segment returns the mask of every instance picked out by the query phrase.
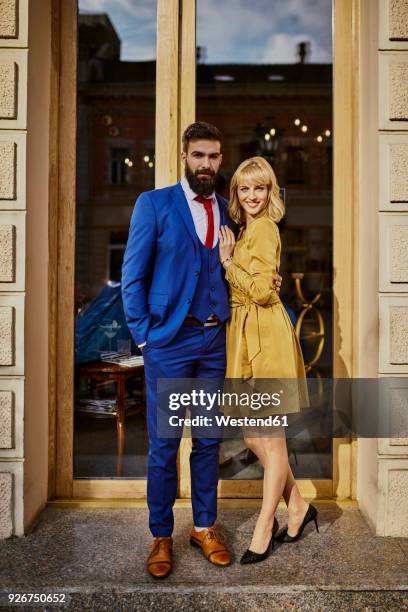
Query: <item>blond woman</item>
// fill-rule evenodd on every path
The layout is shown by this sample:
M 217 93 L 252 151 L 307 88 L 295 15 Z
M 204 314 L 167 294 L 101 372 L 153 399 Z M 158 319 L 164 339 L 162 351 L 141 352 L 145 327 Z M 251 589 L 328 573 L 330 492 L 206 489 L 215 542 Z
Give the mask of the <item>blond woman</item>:
M 274 279 L 279 269 L 281 245 L 277 223 L 284 216 L 284 207 L 275 175 L 269 163 L 261 157 L 254 157 L 241 163 L 232 178 L 229 211 L 230 217 L 241 226 L 236 242 L 232 231 L 226 225 L 220 228 L 219 254 L 230 289 L 231 316 L 227 328 L 227 378 L 238 379 L 291 379 L 298 382 L 291 407 L 286 405 L 285 411 L 297 412 L 305 400 L 305 371 L 300 346 L 291 322 L 277 294 Z M 317 526 L 317 510 L 302 499 L 289 465 L 284 429 L 277 427 L 273 434 L 248 429 L 244 430 L 245 443 L 257 456 L 264 468 L 263 497 L 262 506 L 249 548 L 240 560 L 242 564 L 258 562 L 268 557 L 272 551 L 274 537 L 278 529 L 275 512 L 282 494 L 288 507 L 288 526 L 279 533 L 281 541 L 292 542 L 300 537 L 306 524 L 313 520 Z

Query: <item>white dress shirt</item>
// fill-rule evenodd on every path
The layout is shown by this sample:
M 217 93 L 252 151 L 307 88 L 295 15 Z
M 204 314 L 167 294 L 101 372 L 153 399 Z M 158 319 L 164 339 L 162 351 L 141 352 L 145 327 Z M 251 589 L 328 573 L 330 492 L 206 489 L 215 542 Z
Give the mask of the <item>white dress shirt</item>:
M 203 204 L 195 200 L 196 194 L 191 188 L 186 177 L 183 177 L 180 182 L 189 206 L 192 216 L 197 235 L 202 244 L 205 244 L 208 226 L 208 222 L 207 213 Z M 214 192 L 207 198 L 212 200 L 213 207 L 214 229 L 213 249 L 218 242 L 218 237 L 220 226 L 220 212 L 218 203 Z

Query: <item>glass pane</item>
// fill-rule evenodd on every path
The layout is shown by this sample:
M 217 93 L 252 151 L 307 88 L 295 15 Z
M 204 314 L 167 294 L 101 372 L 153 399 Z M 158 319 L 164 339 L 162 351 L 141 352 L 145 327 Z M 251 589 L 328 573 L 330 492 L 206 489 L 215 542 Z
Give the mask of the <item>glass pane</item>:
M 77 216 L 76 228 L 75 343 L 75 395 L 74 478 L 120 477 L 145 478 L 147 447 L 144 388 L 142 367 L 126 368 L 104 362 L 107 352 L 138 353 L 126 325 L 120 295 L 121 267 L 134 203 L 140 192 L 154 188 L 155 96 L 156 52 L 156 0 L 121 2 L 113 0 L 79 0 L 78 43 Z
M 301 331 L 301 343 L 305 362 L 310 363 L 320 350 L 319 313 L 324 321 L 324 347 L 320 356 L 308 372 L 309 376 L 332 377 L 332 122 L 332 0 L 292 0 L 286 3 L 275 0 L 224 0 L 197 0 L 197 81 L 196 118 L 216 125 L 224 134 L 222 170 L 217 191 L 228 197 L 230 178 L 241 161 L 258 154 L 268 160 L 274 168 L 286 205 L 286 214 L 279 226 L 282 243 L 281 274 L 284 278 L 280 296 L 294 323 L 302 313 L 302 301 L 296 288 L 293 273 L 302 273 L 301 288 L 308 300 L 321 293 L 315 308 L 304 319 Z M 299 478 L 332 478 L 331 440 L 310 440 L 305 433 L 287 442 L 294 474 Z M 241 440 L 223 442 L 221 457 L 221 477 L 241 479 L 261 478 L 262 469 L 254 455 L 246 450 Z

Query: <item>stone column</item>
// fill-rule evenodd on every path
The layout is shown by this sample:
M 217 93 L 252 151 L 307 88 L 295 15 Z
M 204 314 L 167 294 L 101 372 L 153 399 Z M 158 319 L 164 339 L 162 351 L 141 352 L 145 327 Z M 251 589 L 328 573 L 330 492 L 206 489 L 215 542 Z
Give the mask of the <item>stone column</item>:
M 378 535 L 387 536 L 408 536 L 408 436 L 408 432 L 401 431 L 401 415 L 408 411 L 408 0 L 361 0 L 361 93 L 360 132 L 359 275 L 359 376 L 399 378 L 399 383 L 391 381 L 389 392 L 382 397 L 382 403 L 388 402 L 387 420 L 389 429 L 399 430 L 399 438 L 392 436 L 381 439 L 360 439 L 358 445 L 358 499 L 360 508 Z
M 390 412 L 391 427 L 402 421 L 401 414 L 405 412 L 405 423 L 408 415 L 408 377 L 404 385 L 404 378 L 408 376 L 408 0 L 379 0 L 378 74 L 379 109 L 378 118 L 379 166 L 379 337 L 379 376 L 401 377 L 402 381 L 392 386 L 388 399 Z M 408 437 L 379 439 L 378 452 L 378 488 L 379 492 L 377 522 L 377 534 L 388 536 L 408 536 Z
M 24 409 L 24 319 L 25 287 L 25 242 L 27 99 L 28 19 L 28 0 L 0 0 L 0 538 L 23 534 L 23 468 L 24 454 L 23 425 Z

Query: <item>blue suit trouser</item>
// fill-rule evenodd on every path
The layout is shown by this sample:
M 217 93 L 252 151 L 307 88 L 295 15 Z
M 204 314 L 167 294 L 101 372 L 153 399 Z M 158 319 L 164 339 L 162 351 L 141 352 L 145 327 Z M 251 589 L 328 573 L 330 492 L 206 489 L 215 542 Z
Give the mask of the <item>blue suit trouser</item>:
M 224 378 L 226 363 L 225 344 L 225 325 L 210 327 L 182 327 L 176 336 L 168 345 L 158 348 L 147 345 L 143 351 L 147 398 L 147 421 L 149 441 L 147 485 L 147 499 L 150 513 L 149 518 L 149 527 L 154 537 L 163 537 L 172 535 L 174 522 L 173 507 L 177 493 L 177 453 L 181 438 L 159 438 L 157 434 L 157 378 Z M 208 527 L 214 524 L 217 514 L 217 492 L 219 465 L 219 439 L 195 438 L 192 430 L 192 451 L 190 457 L 192 504 L 194 525 L 198 527 Z

